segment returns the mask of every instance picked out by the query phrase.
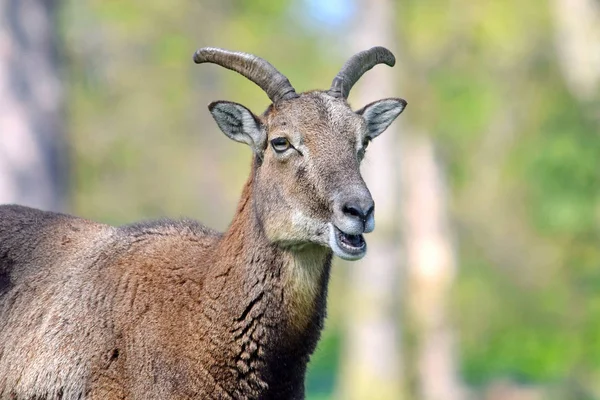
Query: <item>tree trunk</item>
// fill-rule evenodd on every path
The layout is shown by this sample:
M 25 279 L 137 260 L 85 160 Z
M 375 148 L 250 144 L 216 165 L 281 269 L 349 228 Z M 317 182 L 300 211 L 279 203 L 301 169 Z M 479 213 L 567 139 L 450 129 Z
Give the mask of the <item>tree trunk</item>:
M 573 95 L 580 100 L 587 101 L 598 97 L 598 92 L 600 88 L 600 2 L 593 0 L 553 0 L 554 17 L 556 26 L 556 43 L 559 62 L 569 88 Z
M 343 355 L 340 398 L 352 400 L 365 399 L 384 399 L 397 400 L 402 397 L 402 378 L 401 374 L 398 293 L 400 270 L 397 217 L 398 197 L 398 158 L 395 150 L 401 117 L 369 146 L 364 163 L 364 177 L 376 203 L 376 230 L 367 236 L 369 252 L 364 261 L 351 264 L 347 308 L 347 327 Z M 390 0 L 360 0 L 358 4 L 360 25 L 354 30 L 355 35 L 350 39 L 353 54 L 376 45 L 382 45 L 394 52 L 395 45 L 394 20 L 394 2 Z M 397 80 L 399 63 L 395 70 L 385 66 L 377 66 L 362 77 L 354 91 L 354 108 L 358 108 L 372 101 L 386 97 L 398 96 Z
M 449 228 L 446 187 L 443 172 L 436 159 L 432 139 L 427 135 L 413 131 L 410 135 L 405 135 L 402 144 L 402 149 L 404 236 L 408 276 L 408 286 L 407 291 L 411 318 L 416 336 L 416 369 L 418 398 L 426 400 L 457 400 L 465 397 L 458 375 L 453 334 L 448 318 L 447 312 L 449 292 L 455 273 L 455 256 Z
M 63 108 L 63 95 L 59 74 L 57 45 L 56 2 L 48 0 L 0 0 L 0 203 L 16 203 L 51 210 L 65 209 L 66 175 L 66 158 L 62 116 Z

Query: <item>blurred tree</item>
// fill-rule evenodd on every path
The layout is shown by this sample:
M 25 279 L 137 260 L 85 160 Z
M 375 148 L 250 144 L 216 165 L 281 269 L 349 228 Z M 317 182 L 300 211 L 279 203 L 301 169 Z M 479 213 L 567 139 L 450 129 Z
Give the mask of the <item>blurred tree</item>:
M 404 131 L 400 138 L 398 157 L 401 172 L 400 189 L 401 230 L 405 253 L 406 287 L 404 296 L 406 305 L 405 329 L 410 340 L 410 348 L 405 351 L 406 374 L 411 377 L 411 397 L 426 400 L 456 400 L 464 398 L 467 394 L 460 376 L 459 359 L 451 314 L 451 290 L 455 281 L 457 258 L 449 208 L 451 194 L 448 189 L 446 165 L 442 161 L 438 151 L 437 126 L 432 118 L 435 112 L 428 92 L 431 87 L 429 81 L 433 71 L 447 68 L 446 64 L 459 45 L 462 27 L 453 25 L 447 32 L 443 23 L 455 19 L 454 11 L 443 12 L 438 9 L 443 6 L 452 7 L 452 2 L 415 2 L 404 0 L 397 13 L 401 22 L 396 25 L 396 32 L 402 45 L 399 64 L 405 76 L 411 76 L 404 82 L 402 94 L 408 97 L 409 109 L 404 121 Z M 415 25 L 415 9 L 422 20 L 418 25 L 418 32 L 413 32 Z
M 57 2 L 49 0 L 5 0 L 0 3 L 0 203 L 18 203 L 50 210 L 63 210 L 66 205 L 66 188 L 67 184 L 65 139 L 63 129 L 63 94 L 59 72 L 57 13 Z
M 456 267 L 454 246 L 451 239 L 447 206 L 448 197 L 444 172 L 435 153 L 433 141 L 430 135 L 412 129 L 402 136 L 400 157 L 403 177 L 402 184 L 403 239 L 405 244 L 407 277 L 407 295 L 413 332 L 416 337 L 414 341 L 416 348 L 413 352 L 416 356 L 417 393 L 415 397 L 425 400 L 457 400 L 463 398 L 465 394 L 460 382 L 457 364 L 457 353 L 455 349 L 454 335 L 449 316 L 449 295 L 454 280 Z
M 364 261 L 350 264 L 350 278 L 346 304 L 347 322 L 345 345 L 342 362 L 341 392 L 340 399 L 385 399 L 396 400 L 402 397 L 402 379 L 400 355 L 400 336 L 398 328 L 398 294 L 400 271 L 400 243 L 398 239 L 398 160 L 396 148 L 401 117 L 371 144 L 364 162 L 364 177 L 375 201 L 376 207 L 376 230 L 367 237 L 369 252 Z M 394 52 L 397 44 L 393 29 L 394 0 L 362 0 L 358 3 L 357 26 L 350 36 L 350 48 L 355 53 L 377 45 L 385 46 Z M 359 107 L 383 97 L 397 95 L 398 84 L 396 71 L 386 66 L 377 66 L 362 77 L 353 93 L 353 102 Z
M 407 1 L 403 32 L 412 62 L 410 87 L 411 115 L 436 138 L 450 168 L 453 219 L 459 227 L 461 267 L 455 293 L 458 300 L 453 315 L 459 326 L 462 376 L 477 390 L 501 381 L 508 385 L 543 388 L 546 398 L 599 399 L 598 339 L 600 263 L 600 184 L 600 139 L 598 125 L 585 111 L 595 107 L 584 107 L 564 81 L 557 60 L 551 1 L 468 2 L 458 0 L 429 2 Z
M 600 86 L 600 2 L 593 0 L 552 0 L 556 28 L 555 35 L 559 63 L 572 93 L 581 100 L 590 100 L 597 97 Z

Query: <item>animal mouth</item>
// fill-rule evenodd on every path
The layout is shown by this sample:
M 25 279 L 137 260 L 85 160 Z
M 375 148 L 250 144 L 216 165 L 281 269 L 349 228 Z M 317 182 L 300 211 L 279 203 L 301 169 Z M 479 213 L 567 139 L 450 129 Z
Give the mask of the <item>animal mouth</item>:
M 336 255 L 343 259 L 350 260 L 357 260 L 361 258 L 365 255 L 367 246 L 362 234 L 349 234 L 342 231 L 334 225 L 332 223 L 331 228 L 330 246 Z
M 337 232 L 336 231 L 338 242 L 339 244 L 349 251 L 353 252 L 362 251 L 366 245 L 366 243 L 362 234 L 357 235 L 353 235 L 347 234 L 336 228 Z

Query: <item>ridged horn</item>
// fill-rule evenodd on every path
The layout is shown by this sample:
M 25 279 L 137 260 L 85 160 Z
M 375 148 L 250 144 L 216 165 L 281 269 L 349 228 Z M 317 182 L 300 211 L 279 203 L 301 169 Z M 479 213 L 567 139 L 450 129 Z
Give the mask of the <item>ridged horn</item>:
M 392 68 L 395 64 L 395 57 L 389 50 L 383 47 L 378 46 L 358 53 L 353 56 L 345 63 L 340 71 L 333 80 L 330 90 L 328 92 L 331 96 L 347 98 L 354 84 L 360 79 L 363 74 L 378 64 L 384 63 Z
M 208 62 L 216 64 L 239 73 L 256 84 L 266 93 L 273 103 L 283 100 L 293 98 L 298 96 L 287 78 L 268 62 L 260 57 L 247 53 L 230 51 L 218 48 L 207 47 L 197 50 L 194 54 L 193 59 L 195 63 L 199 64 Z

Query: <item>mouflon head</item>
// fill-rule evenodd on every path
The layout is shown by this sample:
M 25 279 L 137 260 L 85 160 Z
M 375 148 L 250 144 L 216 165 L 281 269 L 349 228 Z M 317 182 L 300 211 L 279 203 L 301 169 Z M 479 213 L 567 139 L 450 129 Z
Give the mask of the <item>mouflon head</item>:
M 340 258 L 356 261 L 365 255 L 367 246 L 362 234 L 372 232 L 375 226 L 373 199 L 360 173 L 360 165 L 369 143 L 383 132 L 405 108 L 406 101 L 399 98 L 388 98 L 373 102 L 358 110 L 353 110 L 346 100 L 351 88 L 366 71 L 381 63 L 393 66 L 396 60 L 390 51 L 382 47 L 375 47 L 352 56 L 335 77 L 329 90 L 296 93 L 289 80 L 266 61 L 253 55 L 214 48 L 202 48 L 193 55 L 196 63 L 214 63 L 238 72 L 261 87 L 273 102 L 262 115 L 258 116 L 241 104 L 225 101 L 211 102 L 209 109 L 221 130 L 231 139 L 250 145 L 255 155 L 255 174 L 253 183 L 254 209 L 266 236 L 270 241 L 285 247 L 298 247 L 313 243 L 328 247 Z

